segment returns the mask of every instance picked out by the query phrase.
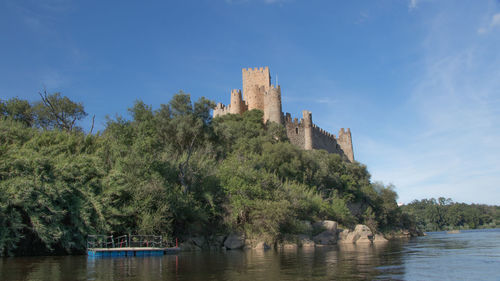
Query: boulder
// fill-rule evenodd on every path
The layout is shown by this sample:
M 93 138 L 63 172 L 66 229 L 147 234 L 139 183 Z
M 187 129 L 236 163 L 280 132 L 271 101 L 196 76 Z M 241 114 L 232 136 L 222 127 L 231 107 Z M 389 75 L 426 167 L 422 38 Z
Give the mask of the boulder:
M 222 235 L 217 235 L 215 236 L 211 236 L 210 239 L 210 245 L 213 246 L 222 247 L 225 239 L 226 237 Z
M 373 240 L 374 236 L 371 230 L 368 226 L 359 224 L 357 225 L 356 226 L 354 232 L 355 233 L 358 235 L 358 239 L 356 239 L 355 243 L 371 243 Z
M 299 235 L 298 237 L 299 245 L 302 247 L 313 247 L 315 246 L 315 242 L 313 240 L 312 241 L 308 235 Z
M 315 236 L 314 236 L 313 240 L 315 244 L 320 245 L 333 245 L 337 243 L 337 233 L 332 231 L 326 230 Z
M 359 233 L 361 235 L 373 235 L 373 234 L 371 230 L 368 226 L 360 224 L 359 224 L 355 226 L 354 232 Z
M 224 242 L 224 246 L 228 249 L 232 250 L 235 249 L 240 249 L 244 247 L 245 245 L 245 238 L 244 234 L 237 233 L 233 233 L 229 235 Z
M 355 242 L 357 244 L 368 243 L 372 243 L 372 238 L 371 238 L 367 236 L 361 236 L 363 237 L 359 237 Z
M 255 239 L 245 239 L 244 243 L 244 247 L 242 248 L 247 249 L 252 249 L 253 247 L 257 242 Z
M 299 246 L 295 243 L 294 243 L 286 242 L 288 243 L 284 243 L 280 246 L 284 249 L 287 250 L 297 249 L 298 247 Z
M 339 243 L 349 243 L 351 244 L 357 242 L 355 241 L 359 239 L 359 237 L 355 232 L 347 230 L 342 231 L 341 240 L 339 240 Z
M 338 232 L 338 241 L 339 243 L 344 241 L 346 240 L 348 235 L 350 232 L 350 230 L 348 229 L 339 229 Z
M 318 229 L 322 229 L 336 233 L 337 231 L 338 223 L 334 221 L 329 220 L 325 220 L 323 221 L 316 222 L 313 224 L 313 228 Z
M 198 236 L 200 237 L 194 237 L 190 239 L 194 245 L 195 245 L 201 248 L 205 246 L 206 239 L 204 237 Z
M 266 242 L 258 239 L 245 239 L 245 244 L 244 248 L 247 249 L 253 249 L 266 250 L 271 248 Z
M 370 229 L 370 228 L 365 225 L 358 224 L 353 231 L 349 231 L 345 233 L 346 230 L 343 231 L 341 235 L 339 235 L 341 238 L 339 242 L 342 243 L 371 243 L 373 240 L 373 234 Z
M 373 241 L 373 243 L 384 243 L 389 241 L 381 234 L 375 234 Z

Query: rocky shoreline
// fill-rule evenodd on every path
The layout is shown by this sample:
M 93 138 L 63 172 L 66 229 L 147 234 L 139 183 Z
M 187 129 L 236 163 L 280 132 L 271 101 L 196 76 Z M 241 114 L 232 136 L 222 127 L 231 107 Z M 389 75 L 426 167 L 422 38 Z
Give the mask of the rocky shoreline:
M 179 245 L 182 251 L 219 250 L 256 249 L 264 250 L 273 248 L 278 249 L 287 249 L 313 247 L 319 247 L 335 245 L 341 245 L 387 243 L 388 239 L 420 236 L 421 234 L 415 231 L 406 230 L 385 236 L 380 233 L 373 233 L 368 226 L 360 224 L 356 225 L 354 229 L 341 229 L 336 221 L 325 220 L 313 223 L 305 222 L 306 228 L 306 233 L 295 235 L 290 235 L 282 241 L 269 241 L 269 239 L 253 237 L 249 237 L 243 233 L 239 233 L 235 232 L 224 235 L 205 237 L 199 236 L 187 238 L 184 242 Z

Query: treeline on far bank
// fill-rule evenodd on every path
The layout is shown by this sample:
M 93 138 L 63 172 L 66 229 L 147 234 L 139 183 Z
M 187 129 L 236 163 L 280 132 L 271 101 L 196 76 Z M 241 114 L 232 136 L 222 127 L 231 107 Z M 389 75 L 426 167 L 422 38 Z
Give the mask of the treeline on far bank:
M 474 204 L 458 203 L 449 198 L 441 197 L 437 199 L 433 198 L 429 199 L 415 200 L 410 203 L 401 207 L 404 213 L 408 214 L 416 223 L 418 228 L 423 231 L 437 231 L 461 229 L 494 228 L 500 227 L 500 206 L 492 206 L 481 204 Z
M 154 110 L 139 100 L 129 109 L 130 117 L 108 118 L 104 130 L 93 134 L 84 132 L 77 124 L 87 115 L 82 104 L 74 102 L 59 94 L 41 94 L 42 100 L 34 103 L 16 98 L 0 101 L 0 254 L 5 255 L 20 255 L 62 253 L 81 253 L 85 248 L 87 234 L 154 234 L 183 239 L 192 236 L 220 235 L 238 231 L 246 233 L 247 237 L 263 237 L 272 244 L 304 231 L 306 221 L 335 220 L 345 227 L 351 227 L 358 223 L 367 224 L 373 231 L 395 231 L 414 228 L 412 221 L 397 207 L 394 187 L 371 182 L 369 173 L 363 164 L 346 162 L 338 155 L 317 150 L 305 151 L 289 143 L 283 126 L 274 123 L 262 124 L 262 111 L 254 110 L 242 115 L 229 115 L 213 119 L 210 112 L 215 103 L 204 98 L 192 102 L 188 94 L 180 92 L 167 103 Z

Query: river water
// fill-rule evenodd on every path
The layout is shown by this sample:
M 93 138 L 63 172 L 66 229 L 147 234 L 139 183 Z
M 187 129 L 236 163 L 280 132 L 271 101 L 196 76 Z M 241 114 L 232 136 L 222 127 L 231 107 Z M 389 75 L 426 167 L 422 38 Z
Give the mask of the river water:
M 0 280 L 183 280 L 367 280 L 500 280 L 500 228 L 495 230 L 465 231 L 458 234 L 447 234 L 443 232 L 429 233 L 428 236 L 374 245 L 365 245 L 337 246 L 307 249 L 274 251 L 239 251 L 184 253 L 159 257 L 88 258 L 84 256 L 28 257 L 4 258 L 0 259 Z

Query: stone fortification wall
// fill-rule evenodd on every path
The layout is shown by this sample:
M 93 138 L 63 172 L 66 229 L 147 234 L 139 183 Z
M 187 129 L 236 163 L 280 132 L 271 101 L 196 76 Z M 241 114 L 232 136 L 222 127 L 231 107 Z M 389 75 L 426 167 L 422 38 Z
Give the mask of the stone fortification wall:
M 313 149 L 323 149 L 331 153 L 343 154 L 342 150 L 341 149 L 336 140 L 335 135 L 331 134 L 328 132 L 313 124 Z
M 222 103 L 218 103 L 214 109 L 213 112 L 213 116 L 214 118 L 220 116 L 230 113 L 229 106 L 227 107 L 223 104 Z
M 254 68 L 242 69 L 243 89 L 243 99 L 247 102 L 248 110 L 257 109 L 264 110 L 264 93 L 270 90 L 271 80 L 269 69 L 268 67 L 261 67 L 259 68 Z
M 298 118 L 294 118 L 292 121 L 291 115 L 290 113 L 286 113 L 284 123 L 286 129 L 287 135 L 291 143 L 303 149 L 304 149 L 305 145 L 304 141 L 305 139 L 305 135 L 304 128 L 303 119 L 298 120 Z
M 347 136 L 351 134 L 349 129 L 347 132 L 342 133 L 342 137 L 340 139 L 345 143 L 345 147 L 351 147 L 351 149 L 346 149 L 346 153 L 342 148 L 336 136 L 324 130 L 312 123 L 312 117 L 310 111 L 303 111 L 303 118 L 300 119 L 296 118 L 292 119 L 291 114 L 286 112 L 283 123 L 286 129 L 287 135 L 291 143 L 303 149 L 322 149 L 327 151 L 330 153 L 335 153 L 350 160 L 351 162 L 354 161 L 352 150 L 352 143 Z M 310 125 L 310 129 L 308 129 L 309 123 Z

